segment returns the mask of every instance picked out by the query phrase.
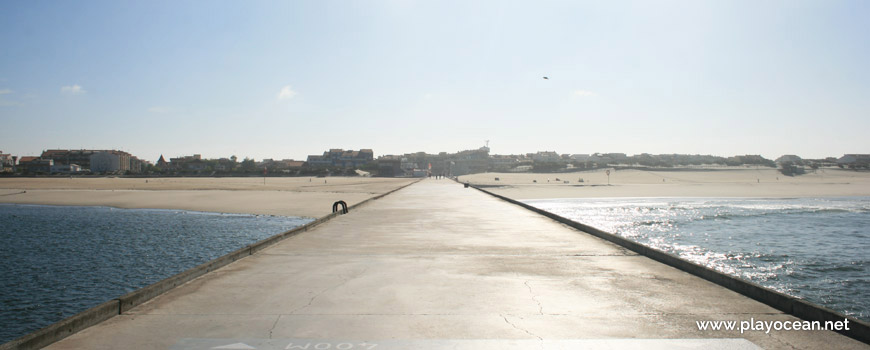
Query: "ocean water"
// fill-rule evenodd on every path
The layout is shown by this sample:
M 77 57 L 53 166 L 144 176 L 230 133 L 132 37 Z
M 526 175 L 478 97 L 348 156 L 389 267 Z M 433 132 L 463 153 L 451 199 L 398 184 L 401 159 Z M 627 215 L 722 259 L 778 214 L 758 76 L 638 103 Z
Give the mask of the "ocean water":
M 87 309 L 258 241 L 312 221 L 307 218 L 226 214 L 174 210 L 120 209 L 104 207 L 73 207 L 0 204 L 0 313 L 0 344 L 9 341 Z
M 685 259 L 864 320 L 870 320 L 870 198 L 865 197 L 839 198 L 753 199 L 695 198 L 593 199 L 557 199 L 527 200 L 523 202 L 550 212 L 679 256 Z

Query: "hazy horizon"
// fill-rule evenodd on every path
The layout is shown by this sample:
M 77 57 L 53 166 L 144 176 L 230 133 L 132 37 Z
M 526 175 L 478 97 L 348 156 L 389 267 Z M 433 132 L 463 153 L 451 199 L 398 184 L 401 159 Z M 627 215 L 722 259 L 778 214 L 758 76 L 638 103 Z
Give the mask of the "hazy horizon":
M 375 155 L 452 152 L 480 147 L 489 139 L 492 154 L 520 154 L 552 150 L 560 153 L 701 154 L 724 156 L 759 154 L 771 160 L 788 153 L 807 158 L 839 157 L 847 153 L 869 153 L 870 97 L 870 3 L 863 1 L 694 1 L 538 2 L 532 3 L 388 0 L 363 2 L 110 2 L 1 2 L 0 115 L 4 131 L 0 150 L 20 156 L 37 155 L 46 149 L 120 149 L 147 160 L 197 154 L 207 157 L 298 158 L 333 148 L 373 148 Z

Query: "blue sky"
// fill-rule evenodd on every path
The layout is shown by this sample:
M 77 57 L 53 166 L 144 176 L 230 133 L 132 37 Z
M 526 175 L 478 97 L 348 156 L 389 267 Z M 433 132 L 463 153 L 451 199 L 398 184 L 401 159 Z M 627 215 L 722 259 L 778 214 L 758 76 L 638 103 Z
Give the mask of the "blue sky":
M 376 155 L 423 151 L 432 153 L 477 148 L 489 139 L 493 153 L 504 154 L 554 150 L 561 153 L 623 152 L 627 153 L 760 154 L 771 159 L 789 153 L 807 157 L 839 156 L 845 153 L 870 153 L 870 2 L 864 1 L 389 1 L 84 1 L 0 1 L 0 107 L 0 151 L 32 156 L 48 148 L 120 148 L 148 160 L 198 153 L 206 157 L 296 158 L 334 148 L 373 148 Z

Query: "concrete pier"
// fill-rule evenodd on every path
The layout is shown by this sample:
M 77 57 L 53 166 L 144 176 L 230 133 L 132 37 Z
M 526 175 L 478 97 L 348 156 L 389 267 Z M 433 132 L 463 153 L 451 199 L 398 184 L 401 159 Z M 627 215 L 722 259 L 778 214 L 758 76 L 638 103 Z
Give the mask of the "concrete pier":
M 677 346 L 709 348 L 867 349 L 868 345 L 830 331 L 700 331 L 696 321 L 796 321 L 800 320 L 700 278 L 662 264 L 522 208 L 446 180 L 424 180 L 183 285 L 126 312 L 51 345 L 47 349 L 284 349 L 294 345 L 334 349 L 451 348 L 469 349 L 548 348 L 672 348 Z

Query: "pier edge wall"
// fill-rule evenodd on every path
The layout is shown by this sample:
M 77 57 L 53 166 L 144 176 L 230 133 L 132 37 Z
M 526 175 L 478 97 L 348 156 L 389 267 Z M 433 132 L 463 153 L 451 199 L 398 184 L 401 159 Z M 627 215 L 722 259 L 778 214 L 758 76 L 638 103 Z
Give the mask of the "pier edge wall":
M 848 318 L 850 330 L 842 330 L 837 332 L 870 345 L 870 323 L 843 314 L 828 308 L 775 291 L 752 282 L 743 280 L 697 264 L 660 250 L 654 249 L 614 234 L 563 217 L 507 197 L 496 194 L 468 183 L 468 186 L 491 196 L 519 206 L 581 231 L 605 240 L 664 264 L 702 278 L 772 307 L 776 309 L 804 320 L 815 321 L 842 321 Z

